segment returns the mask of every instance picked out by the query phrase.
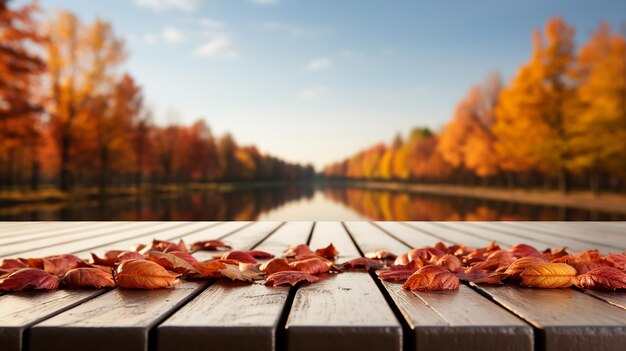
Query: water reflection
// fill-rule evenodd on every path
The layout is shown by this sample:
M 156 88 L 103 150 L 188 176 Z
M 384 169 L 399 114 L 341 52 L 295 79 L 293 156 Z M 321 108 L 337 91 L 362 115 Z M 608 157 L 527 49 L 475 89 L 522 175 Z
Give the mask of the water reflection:
M 598 220 L 626 220 L 626 215 L 576 209 L 534 205 L 471 198 L 429 195 L 385 190 L 375 190 L 338 185 L 303 183 L 297 184 L 222 191 L 198 191 L 178 194 L 131 198 L 117 198 L 77 203 L 39 204 L 0 208 L 0 220 L 348 220 L 361 219 L 384 220 Z

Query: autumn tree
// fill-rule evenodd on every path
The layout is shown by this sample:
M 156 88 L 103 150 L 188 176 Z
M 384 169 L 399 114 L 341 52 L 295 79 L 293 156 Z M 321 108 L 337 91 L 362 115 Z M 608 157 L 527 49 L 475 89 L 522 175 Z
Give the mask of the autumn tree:
M 14 178 L 22 178 L 15 175 L 16 169 L 23 169 L 24 164 L 18 167 L 19 162 L 30 162 L 31 185 L 36 188 L 38 171 L 37 145 L 39 144 L 39 125 L 40 117 L 43 112 L 41 94 L 39 90 L 39 80 L 46 67 L 43 60 L 33 48 L 44 40 L 37 30 L 34 15 L 39 9 L 35 4 L 29 4 L 16 8 L 9 7 L 10 1 L 6 0 L 0 0 L 0 185 L 10 187 L 14 182 Z
M 495 107 L 498 102 L 502 84 L 500 78 L 497 74 L 492 74 L 483 85 L 472 87 L 466 96 L 457 106 L 453 118 L 446 126 L 439 138 L 438 150 L 446 161 L 455 167 L 467 168 L 480 177 L 494 176 L 499 170 L 498 159 L 494 149 L 495 138 L 492 129 L 495 119 Z
M 586 44 L 580 50 L 577 76 L 579 104 L 569 131 L 572 135 L 572 146 L 573 158 L 570 165 L 573 171 L 578 172 L 589 170 L 592 190 L 597 193 L 600 189 L 600 174 L 610 174 L 624 178 L 626 174 L 626 41 L 623 34 L 613 33 L 608 23 L 603 23 L 598 30 Z
M 545 32 L 546 40 L 542 38 L 541 33 L 535 31 L 533 52 L 530 62 L 521 68 L 511 85 L 503 90 L 496 112 L 496 122 L 493 129 L 497 137 L 496 149 L 503 161 L 501 165 L 504 169 L 515 171 L 525 171 L 535 168 L 548 174 L 558 176 L 559 188 L 563 193 L 569 191 L 569 164 L 572 159 L 571 146 L 571 136 L 568 131 L 572 120 L 572 109 L 575 89 L 571 76 L 575 62 L 574 41 L 574 29 L 565 23 L 562 18 L 556 18 L 548 21 Z
M 72 171 L 76 166 L 73 162 L 74 156 L 79 152 L 76 143 L 80 141 L 79 137 L 90 128 L 90 113 L 99 112 L 93 108 L 94 102 L 112 92 L 117 80 L 119 66 L 125 58 L 122 41 L 115 37 L 111 25 L 96 19 L 92 25 L 85 25 L 73 13 L 62 11 L 48 23 L 47 34 L 49 39 L 46 44 L 47 61 L 49 69 L 49 87 L 51 98 L 48 108 L 50 115 L 49 125 L 53 132 L 60 157 L 59 172 L 61 190 L 69 190 L 71 183 Z

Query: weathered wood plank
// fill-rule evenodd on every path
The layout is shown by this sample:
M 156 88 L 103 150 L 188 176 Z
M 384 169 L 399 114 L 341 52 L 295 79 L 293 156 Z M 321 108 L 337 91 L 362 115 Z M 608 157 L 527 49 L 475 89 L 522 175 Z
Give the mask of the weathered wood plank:
M 95 223 L 87 223 L 87 225 L 82 225 L 78 224 L 53 230 L 43 228 L 37 231 L 30 233 L 19 235 L 0 238 L 0 247 L 7 245 L 19 243 L 32 243 L 40 239 L 50 237 L 56 237 L 56 238 L 68 236 L 76 234 L 80 235 L 98 230 L 106 229 L 111 230 L 117 227 L 123 226 L 124 222 L 99 222 Z
M 105 350 L 148 350 L 151 330 L 208 286 L 210 282 L 182 282 L 173 289 L 144 290 L 114 289 L 110 291 L 32 327 L 30 331 L 30 350 Z M 222 237 L 228 237 L 236 242 L 252 242 L 265 232 L 253 229 L 257 225 L 261 228 L 275 228 L 278 223 L 256 223 L 249 226 L 242 226 L 240 230 L 224 234 L 217 232 L 213 233 L 209 230 L 202 232 L 194 231 L 194 236 L 202 235 L 202 239 L 215 239 L 218 233 Z M 57 340 L 53 349 L 49 347 L 52 340 Z M 187 237 L 180 234 L 184 240 Z M 238 240 L 235 236 L 242 236 Z
M 492 240 L 485 236 L 470 235 L 450 228 L 438 226 L 433 223 L 427 222 L 405 222 L 405 224 L 421 232 L 440 239 L 442 238 L 450 244 L 462 244 L 471 247 L 477 247 L 484 246 L 484 242 Z
M 534 341 L 532 327 L 466 286 L 462 285 L 458 291 L 436 292 L 409 292 L 402 289 L 399 283 L 381 282 L 386 289 L 405 319 L 411 331 L 415 350 L 466 350 L 487 349 L 510 350 L 532 350 Z M 346 222 L 348 230 L 362 251 L 370 251 L 380 248 L 386 248 L 399 254 L 408 251 L 412 247 L 433 246 L 438 240 L 425 234 L 415 232 L 409 237 L 410 247 L 399 243 L 379 228 L 367 222 Z M 376 223 L 393 233 L 393 226 Z M 410 229 L 404 226 L 396 226 L 395 229 Z
M 402 350 L 402 328 L 386 301 L 370 275 L 358 272 L 346 272 L 339 274 L 323 274 L 319 283 L 302 285 L 297 291 L 286 324 L 287 348 L 291 350 L 324 350 L 328 349 L 343 350 Z M 345 259 L 359 257 L 360 253 L 339 222 L 317 222 L 310 243 L 312 248 L 324 247 L 331 242 L 335 245 Z
M 0 229 L 0 237 L 14 237 L 20 235 L 26 234 L 30 234 L 34 232 L 40 232 L 43 230 L 56 230 L 75 226 L 77 222 L 35 222 L 31 224 L 28 222 L 23 222 L 23 224 L 19 226 L 13 228 L 9 228 L 4 230 Z
M 540 234 L 544 234 L 566 240 L 577 241 L 584 244 L 585 249 L 596 248 L 606 251 L 622 251 L 626 249 L 626 238 L 597 232 L 598 231 L 588 230 L 577 224 L 570 224 L 564 223 L 557 225 L 551 223 L 537 222 L 533 224 L 527 222 L 523 223 L 514 222 L 510 223 L 500 223 L 510 228 L 519 228 L 535 235 Z
M 276 330 L 290 290 L 288 287 L 267 287 L 259 283 L 251 284 L 220 280 L 209 287 L 159 326 L 158 331 L 158 347 L 159 351 L 179 350 L 184 343 L 186 350 L 206 350 L 208 339 L 212 348 L 226 350 L 274 350 L 276 346 Z M 281 227 L 265 240 L 253 248 L 280 256 L 285 249 L 291 246 L 307 242 L 312 228 L 312 222 L 290 222 Z

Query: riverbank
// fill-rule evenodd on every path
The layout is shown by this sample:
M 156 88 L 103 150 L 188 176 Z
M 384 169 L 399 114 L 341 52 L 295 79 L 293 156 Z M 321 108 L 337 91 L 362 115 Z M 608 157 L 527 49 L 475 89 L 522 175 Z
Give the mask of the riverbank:
M 577 191 L 566 194 L 555 191 L 532 189 L 525 189 L 497 188 L 477 186 L 464 186 L 441 184 L 422 184 L 395 182 L 339 180 L 329 180 L 324 184 L 356 187 L 364 189 L 406 192 L 439 195 L 477 198 L 537 205 L 545 205 L 576 208 L 594 211 L 601 211 L 615 213 L 626 213 L 626 195 L 610 193 L 598 195 L 585 191 Z

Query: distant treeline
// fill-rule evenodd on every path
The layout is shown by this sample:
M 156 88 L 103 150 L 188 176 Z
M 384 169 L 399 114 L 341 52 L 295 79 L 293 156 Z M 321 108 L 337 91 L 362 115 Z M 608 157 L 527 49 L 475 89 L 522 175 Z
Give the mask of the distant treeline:
M 548 20 L 544 35 L 538 30 L 533 35 L 534 48 L 529 61 L 520 68 L 512 81 L 505 87 L 497 74 L 490 75 L 484 84 L 471 88 L 464 99 L 457 106 L 451 121 L 438 133 L 422 128 L 415 129 L 405 138 L 397 136 L 390 145 L 380 144 L 365 150 L 344 161 L 329 166 L 324 170 L 327 177 L 511 186 L 536 187 L 557 187 L 565 193 L 572 187 L 590 189 L 597 193 L 601 190 L 623 191 L 626 177 L 626 41 L 623 33 L 613 32 L 605 22 L 578 51 L 574 42 L 574 29 L 561 18 Z
M 121 68 L 127 56 L 123 41 L 115 35 L 110 24 L 99 19 L 88 25 L 70 12 L 60 11 L 48 22 L 40 23 L 36 19 L 40 10 L 36 4 L 9 6 L 11 0 L 0 0 L 0 190 L 9 188 L 36 189 L 39 184 L 54 182 L 63 190 L 70 190 L 76 186 L 97 186 L 103 191 L 112 186 L 173 183 L 219 181 L 295 179 L 314 176 L 313 167 L 293 164 L 260 153 L 255 146 L 239 146 L 230 135 L 215 137 L 207 125 L 200 119 L 191 126 L 177 125 L 158 126 L 153 123 L 150 110 L 145 106 L 141 89 L 130 74 L 122 72 Z

